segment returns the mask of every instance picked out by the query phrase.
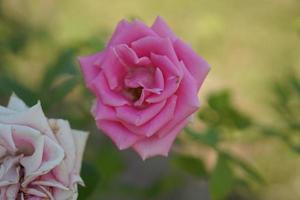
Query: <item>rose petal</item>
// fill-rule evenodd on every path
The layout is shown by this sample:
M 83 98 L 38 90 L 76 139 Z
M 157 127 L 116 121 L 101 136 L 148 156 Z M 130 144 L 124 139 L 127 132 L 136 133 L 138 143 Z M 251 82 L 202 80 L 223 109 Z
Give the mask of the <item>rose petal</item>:
M 28 109 L 27 105 L 19 98 L 13 93 L 10 98 L 7 108 L 17 111 L 24 111 Z
M 210 67 L 208 63 L 202 58 L 195 53 L 190 46 L 187 45 L 179 39 L 177 39 L 174 43 L 174 47 L 177 55 L 180 60 L 182 60 L 190 73 L 195 79 L 196 80 L 197 88 L 198 89 L 200 88 L 202 84 L 210 69 Z
M 177 91 L 176 90 L 177 97 L 178 95 L 177 104 L 175 109 L 174 118 L 167 125 L 160 130 L 158 134 L 162 137 L 169 133 L 177 124 L 186 118 L 188 118 L 193 112 L 197 111 L 200 106 L 199 100 L 197 96 L 197 86 L 194 79 L 187 70 L 185 67 L 184 70 L 185 74 Z
M 89 133 L 84 131 L 74 130 L 72 130 L 72 135 L 73 135 L 76 147 L 76 160 L 72 176 L 74 176 L 74 174 L 77 178 L 78 176 L 77 180 L 72 180 L 74 181 L 78 181 L 83 184 L 83 182 L 79 175 L 80 175 L 80 173 L 84 151 L 88 137 Z
M 173 32 L 169 27 L 165 21 L 159 16 L 158 16 L 152 26 L 151 29 L 155 31 L 159 36 L 164 37 L 170 38 L 173 41 L 175 41 L 177 37 L 176 36 Z
M 139 58 L 136 54 L 128 45 L 124 44 L 121 44 L 114 47 L 114 51 L 117 57 L 117 58 L 121 64 L 126 67 L 139 66 L 147 66 L 151 64 L 151 62 L 149 58 L 147 57 L 143 57 Z
M 169 38 L 164 38 L 154 37 L 148 36 L 132 42 L 131 47 L 137 54 L 140 57 L 150 57 L 151 53 L 167 56 L 174 64 L 178 64 L 178 59 L 174 49 L 172 43 Z
M 140 139 L 140 136 L 138 136 L 131 132 L 126 128 L 119 123 L 110 121 L 100 120 L 102 121 L 97 121 L 97 126 L 108 136 L 109 136 L 119 149 L 122 150 L 130 147 Z
M 165 77 L 164 84 L 164 90 L 159 94 L 153 94 L 148 97 L 147 96 L 146 102 L 153 103 L 161 101 L 168 98 L 169 97 L 175 93 L 179 86 L 183 75 L 183 73 L 179 66 L 178 69 L 166 56 L 162 56 L 155 54 L 151 53 L 151 59 L 153 63 L 161 69 Z
M 117 121 L 116 113 L 114 108 L 111 107 L 106 105 L 98 98 L 94 104 L 91 111 L 96 121 L 101 120 Z
M 34 106 L 32 107 L 27 110 L 21 112 L 5 115 L 0 115 L 0 123 L 11 124 L 15 124 L 27 126 L 38 130 L 42 133 L 55 140 L 55 138 L 49 126 L 47 119 L 44 114 L 43 110 L 42 110 L 40 102 L 39 102 Z
M 125 20 L 122 20 L 117 26 L 117 27 L 111 39 L 107 45 L 107 47 L 115 46 L 116 45 L 121 44 L 125 44 L 129 45 L 132 42 L 141 38 L 148 36 L 157 36 L 157 34 L 151 29 L 141 22 L 137 20 L 135 20 L 131 23 L 129 23 Z
M 166 103 L 166 101 L 161 101 L 161 102 L 147 106 L 145 109 L 141 109 L 130 106 L 124 106 L 116 107 L 116 116 L 123 122 L 132 124 L 136 126 L 139 126 L 147 122 L 160 112 L 165 105 Z
M 76 150 L 77 146 L 75 146 L 75 143 L 71 128 L 68 121 L 59 119 L 50 119 L 49 122 L 50 126 L 54 133 L 57 140 L 63 149 L 65 153 L 65 157 L 63 161 L 66 165 L 68 169 L 68 171 L 71 171 L 73 168 L 75 163 L 76 157 Z
M 86 84 L 89 87 L 90 82 L 98 75 L 101 70 L 101 66 L 100 64 L 103 59 L 104 52 L 101 52 L 91 55 L 77 58 L 80 64 L 81 69 L 83 73 Z
M 145 138 L 145 139 L 138 142 L 133 146 L 134 150 L 141 156 L 143 160 L 145 160 L 151 157 L 159 155 L 163 156 L 167 156 L 170 149 L 176 137 L 180 132 L 187 122 L 187 120 L 184 120 L 176 125 L 168 134 L 161 138 L 155 135 L 149 138 Z
M 129 103 L 122 95 L 110 90 L 106 80 L 103 74 L 101 72 L 91 83 L 91 88 L 94 93 L 100 98 L 101 98 L 104 104 L 112 106 L 117 106 L 128 105 Z
M 154 134 L 168 122 L 174 118 L 174 111 L 176 106 L 177 96 L 175 95 L 168 99 L 166 104 L 162 110 L 152 119 L 150 120 L 146 123 L 140 126 L 135 126 L 130 124 L 124 123 L 123 123 L 128 129 L 137 134 L 142 135 L 149 137 L 153 135 Z

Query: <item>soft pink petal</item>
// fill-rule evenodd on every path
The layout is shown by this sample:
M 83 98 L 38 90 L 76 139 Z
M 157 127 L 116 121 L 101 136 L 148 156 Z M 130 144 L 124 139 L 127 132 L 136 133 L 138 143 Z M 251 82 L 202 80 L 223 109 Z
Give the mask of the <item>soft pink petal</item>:
M 104 76 L 101 72 L 91 83 L 91 90 L 102 100 L 104 104 L 113 106 L 117 106 L 128 105 L 129 103 L 122 95 L 110 89 Z
M 94 117 L 96 121 L 101 120 L 117 121 L 116 112 L 114 108 L 106 105 L 98 98 L 95 102 L 92 108 L 92 114 Z
M 100 52 L 92 55 L 81 57 L 78 58 L 79 63 L 84 76 L 85 81 L 87 86 L 89 86 L 90 82 L 98 75 L 101 70 L 101 61 L 102 63 L 104 53 L 102 52 Z
M 134 125 L 139 126 L 147 122 L 160 112 L 165 105 L 166 103 L 166 101 L 161 101 L 161 102 L 154 104 L 150 105 L 143 109 L 137 108 L 130 106 L 124 106 L 116 107 L 116 115 L 119 119 L 120 120 L 126 123 L 129 123 Z
M 11 131 L 11 125 L 1 124 L 0 125 L 0 146 L 4 147 L 10 154 L 12 154 L 16 153 L 17 149 L 14 142 Z
M 180 122 L 186 118 L 187 118 L 193 113 L 199 109 L 200 105 L 199 100 L 197 95 L 197 91 L 196 84 L 194 79 L 186 69 L 184 67 L 185 73 L 184 78 L 183 78 L 179 87 L 176 93 L 178 97 L 174 115 L 174 118 L 163 128 L 157 133 L 162 137 L 167 134 Z
M 55 140 L 55 138 L 52 131 L 49 126 L 47 119 L 45 116 L 40 103 L 39 101 L 36 105 L 24 111 L 16 113 L 4 115 L 0 115 L 0 123 L 11 124 L 15 124 L 28 126 L 34 129 L 38 130 L 42 133 Z
M 139 57 L 150 57 L 151 53 L 166 56 L 175 64 L 178 64 L 178 59 L 172 44 L 171 40 L 167 38 L 163 38 L 147 36 L 136 41 L 131 44 L 131 48 L 136 52 Z
M 168 134 L 161 138 L 156 135 L 153 136 L 149 138 L 145 138 L 145 139 L 136 143 L 133 147 L 136 152 L 141 156 L 143 160 L 145 160 L 151 157 L 160 155 L 163 156 L 167 156 L 172 145 L 176 137 L 184 127 L 186 125 L 187 121 L 188 120 L 183 120 L 174 127 L 173 128 Z
M 152 63 L 159 67 L 162 72 L 164 76 L 164 89 L 161 93 L 157 94 L 153 94 L 148 97 L 147 96 L 146 102 L 153 103 L 161 101 L 168 98 L 169 97 L 175 93 L 179 86 L 182 78 L 183 77 L 183 73 L 181 68 L 179 65 L 178 67 L 171 62 L 166 56 L 157 55 L 152 53 L 151 56 Z
M 175 41 L 177 37 L 176 36 L 173 32 L 169 27 L 165 21 L 159 16 L 158 16 L 152 26 L 151 29 L 155 31 L 159 36 L 169 38 L 173 41 Z
M 24 111 L 28 109 L 27 105 L 19 98 L 13 93 L 10 98 L 7 108 L 17 111 Z
M 65 120 L 59 119 L 50 119 L 49 122 L 50 126 L 55 134 L 55 136 L 58 142 L 64 150 L 65 154 L 65 159 L 63 160 L 67 166 L 69 171 L 71 171 L 73 168 L 75 163 L 76 157 L 76 150 L 77 146 L 75 146 L 74 136 L 73 135 L 69 122 Z
M 44 140 L 43 161 L 40 166 L 37 170 L 29 174 L 26 174 L 24 181 L 22 185 L 25 187 L 29 183 L 37 177 L 43 175 L 47 173 L 51 170 L 53 169 L 60 164 L 64 157 L 64 152 L 62 148 L 55 142 L 49 138 L 45 136 Z
M 107 81 L 108 85 L 111 90 L 114 90 L 119 88 L 122 87 L 123 83 L 123 79 L 126 73 L 126 67 L 122 62 L 122 61 L 118 56 L 115 49 L 113 48 L 109 48 L 105 57 L 102 64 L 103 74 L 104 74 Z
M 126 128 L 119 123 L 115 122 L 102 120 L 103 121 L 97 121 L 97 126 L 108 136 L 109 136 L 119 149 L 122 150 L 130 147 L 140 139 L 140 136 L 138 136 L 131 132 Z
M 210 67 L 208 63 L 202 58 L 195 53 L 190 46 L 186 45 L 184 42 L 179 39 L 174 42 L 174 47 L 177 55 L 179 59 L 183 61 L 188 70 L 195 79 L 196 80 L 197 88 L 198 89 L 200 88 L 202 84 L 210 69 Z
M 133 50 L 128 45 L 124 44 L 121 44 L 114 47 L 114 51 L 120 63 L 124 65 L 127 68 L 137 65 L 138 66 L 147 66 L 151 64 L 151 62 L 149 58 L 147 57 L 143 57 L 139 58 Z
M 2 162 L 0 166 L 0 187 L 4 187 L 15 184 L 18 184 L 19 182 L 20 177 L 19 172 L 20 169 L 18 165 L 20 158 L 20 156 L 16 157 L 6 157 Z
M 81 184 L 83 184 L 83 182 L 81 178 L 80 177 L 80 173 L 82 162 L 84 152 L 88 137 L 89 133 L 84 131 L 74 130 L 72 130 L 72 132 L 74 139 L 76 147 L 76 160 L 72 174 L 72 177 L 76 176 L 78 178 L 76 179 L 71 178 L 71 185 L 73 182 L 73 184 L 78 182 Z
M 128 21 L 122 20 L 118 25 L 111 39 L 107 45 L 107 47 L 115 46 L 116 45 L 121 44 L 125 44 L 129 45 L 132 42 L 141 38 L 148 36 L 157 36 L 157 34 L 151 29 L 141 22 L 137 20 L 135 20 L 131 23 L 126 22 Z
M 156 133 L 159 130 L 167 123 L 174 118 L 174 111 L 176 106 L 177 96 L 175 95 L 171 97 L 170 97 L 167 102 L 163 109 L 153 118 L 146 123 L 140 126 L 135 126 L 130 124 L 124 123 L 124 127 L 125 125 L 128 129 L 137 134 L 142 135 L 149 137 Z

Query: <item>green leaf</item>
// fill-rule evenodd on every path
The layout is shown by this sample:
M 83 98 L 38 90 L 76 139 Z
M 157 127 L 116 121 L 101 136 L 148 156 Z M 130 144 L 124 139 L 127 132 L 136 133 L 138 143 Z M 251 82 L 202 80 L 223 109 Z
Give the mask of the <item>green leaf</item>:
M 68 79 L 49 91 L 45 91 L 44 98 L 45 101 L 43 102 L 46 102 L 45 109 L 47 109 L 51 107 L 53 105 L 57 103 L 60 103 L 64 98 L 66 96 L 73 90 L 78 83 L 78 80 L 75 78 L 70 78 Z M 49 95 L 50 94 L 52 95 Z
M 37 103 L 38 99 L 36 94 L 30 89 L 23 85 L 17 81 L 6 76 L 1 76 L 0 79 L 0 93 L 1 95 L 10 96 L 14 91 L 18 97 L 19 96 L 27 105 L 33 105 Z
M 209 146 L 215 148 L 218 143 L 220 138 L 219 139 L 219 134 L 218 130 L 214 128 L 210 128 L 205 131 L 202 133 L 198 133 L 193 130 L 189 128 L 185 128 L 185 129 L 187 133 L 192 139 L 201 143 Z
M 85 200 L 94 192 L 97 187 L 99 182 L 100 182 L 100 175 L 94 165 L 91 164 L 86 162 L 83 162 L 81 173 L 81 176 L 84 181 L 85 185 L 85 187 L 80 187 L 79 190 L 79 200 Z
M 145 197 L 146 196 L 148 198 L 150 197 L 151 199 L 156 198 L 167 192 L 172 190 L 181 184 L 182 184 L 182 180 L 180 177 L 176 176 L 165 176 L 163 177 L 148 187 L 143 191 Z
M 75 50 L 71 48 L 65 50 L 60 54 L 59 55 L 55 61 L 49 65 L 43 79 L 43 81 L 41 85 L 41 91 L 45 90 L 45 88 L 50 88 L 57 78 L 58 78 L 62 75 L 68 74 L 71 75 L 76 75 L 78 72 L 76 68 L 75 57 Z
M 124 169 L 125 167 L 122 158 L 117 150 L 110 143 L 109 143 L 102 144 L 100 151 L 100 152 L 97 153 L 101 155 L 97 158 L 96 162 L 102 178 L 102 182 L 101 183 L 102 189 L 105 189 L 113 181 L 115 177 L 121 173 Z
M 214 93 L 209 96 L 208 101 L 209 107 L 207 107 L 203 108 L 201 112 L 199 114 L 199 118 L 206 122 L 209 125 L 215 127 L 222 127 L 240 129 L 244 129 L 250 126 L 251 124 L 251 119 L 240 111 L 237 108 L 233 103 L 231 99 L 231 95 L 229 91 L 227 90 L 224 90 Z
M 231 162 L 237 165 L 251 178 L 257 182 L 261 183 L 261 184 L 265 183 L 265 181 L 258 171 L 252 166 L 239 158 L 230 154 L 223 152 L 223 155 L 227 157 Z
M 212 200 L 222 200 L 226 199 L 232 190 L 235 182 L 234 175 L 230 165 L 229 164 L 228 160 L 221 154 L 219 154 L 218 160 L 216 165 L 212 173 L 212 175 L 209 184 L 211 196 Z
M 173 159 L 173 164 L 181 169 L 182 169 L 192 175 L 198 177 L 205 177 L 207 174 L 205 166 L 203 162 L 200 158 L 196 158 L 191 156 L 185 155 L 176 155 Z

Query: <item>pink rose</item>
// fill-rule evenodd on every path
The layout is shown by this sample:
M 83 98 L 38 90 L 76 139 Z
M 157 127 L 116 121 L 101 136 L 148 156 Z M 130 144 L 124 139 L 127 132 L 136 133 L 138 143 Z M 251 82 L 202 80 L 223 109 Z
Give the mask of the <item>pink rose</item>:
M 167 155 L 172 144 L 177 135 L 187 123 L 190 115 L 200 107 L 197 94 L 210 68 L 206 61 L 199 56 L 187 45 L 175 35 L 162 18 L 158 17 L 150 28 L 141 22 L 136 20 L 131 23 L 124 20 L 119 23 L 112 37 L 103 51 L 90 56 L 80 57 L 79 60 L 87 87 L 94 93 L 97 98 L 92 110 L 98 126 L 121 150 L 132 147 L 138 152 L 143 159 L 157 155 Z
M 30 199 L 39 200 L 45 199 L 54 200 L 70 200 L 77 199 L 77 184 L 84 184 L 79 175 L 83 153 L 88 133 L 71 129 L 67 121 L 52 119 L 48 120 L 45 116 L 39 103 L 29 109 L 22 100 L 13 95 L 10 100 L 8 107 L 4 107 L 0 106 L 0 200 Z

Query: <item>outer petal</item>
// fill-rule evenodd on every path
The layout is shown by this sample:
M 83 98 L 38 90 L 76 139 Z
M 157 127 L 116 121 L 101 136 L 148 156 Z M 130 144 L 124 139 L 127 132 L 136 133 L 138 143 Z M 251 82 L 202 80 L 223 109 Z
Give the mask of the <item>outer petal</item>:
M 69 186 L 69 173 L 74 170 L 73 169 L 76 161 L 76 148 L 75 143 L 70 126 L 68 122 L 69 121 L 50 119 L 49 122 L 50 126 L 55 134 L 55 136 L 60 145 L 64 150 L 65 156 L 64 160 L 55 168 L 56 176 L 60 182 L 62 182 L 65 186 Z
M 204 80 L 210 69 L 210 67 L 206 61 L 195 53 L 191 48 L 179 39 L 174 42 L 174 48 L 179 59 L 182 60 L 190 73 L 195 79 L 198 87 L 196 88 L 198 89 L 200 88 Z
M 0 115 L 0 123 L 11 124 L 15 124 L 27 126 L 38 130 L 42 133 L 55 140 L 55 138 L 51 129 L 50 128 L 41 106 L 40 102 L 39 102 L 34 106 L 32 107 L 27 110 L 21 112 L 4 115 Z
M 94 104 L 93 105 L 91 110 L 92 114 L 94 117 L 96 121 L 102 120 L 117 121 L 118 121 L 117 116 L 116 118 L 116 113 L 114 108 L 106 105 L 98 98 Z
M 197 93 L 196 84 L 194 79 L 187 70 L 187 69 L 184 68 L 185 72 L 184 78 L 183 78 L 179 87 L 176 93 L 178 97 L 174 115 L 174 118 L 156 134 L 160 135 L 162 137 L 166 135 L 179 123 L 190 116 L 193 113 L 200 107 L 199 98 L 198 100 Z
M 110 137 L 120 150 L 122 150 L 130 147 L 140 139 L 140 136 L 138 136 L 131 132 L 126 128 L 119 123 L 117 122 L 107 121 L 101 120 L 103 121 L 97 121 L 97 125 L 106 135 Z
M 159 16 L 158 16 L 152 26 L 151 29 L 155 31 L 159 36 L 169 38 L 173 41 L 175 41 L 177 37 L 176 36 L 173 32 L 169 27 L 165 21 Z
M 10 98 L 7 108 L 17 111 L 24 111 L 28 109 L 27 105 L 19 98 L 13 93 Z
M 111 90 L 117 89 L 119 87 L 123 85 L 123 81 L 122 80 L 126 73 L 126 69 L 118 55 L 115 49 L 116 48 L 110 48 L 107 50 L 107 54 L 102 64 L 103 72 L 107 81 L 108 85 Z
M 132 42 L 141 38 L 148 36 L 157 36 L 157 34 L 151 29 L 141 22 L 137 20 L 135 20 L 131 23 L 126 22 L 128 21 L 122 20 L 118 25 L 111 39 L 107 45 L 107 47 L 115 46 L 116 45 L 121 44 L 125 44 L 129 45 Z
M 90 82 L 98 75 L 101 70 L 101 61 L 102 63 L 104 53 L 102 52 L 100 52 L 92 55 L 81 57 L 78 58 L 79 63 L 84 76 L 85 81 L 87 86 L 89 86 Z
M 80 175 L 80 173 L 84 151 L 88 137 L 89 133 L 84 131 L 74 130 L 72 130 L 72 133 L 75 141 L 76 149 L 76 160 L 74 168 L 73 175 Z
M 167 156 L 170 149 L 176 137 L 184 127 L 187 123 L 187 119 L 186 119 L 176 125 L 168 134 L 161 138 L 156 135 L 153 136 L 149 138 L 146 138 L 136 143 L 133 147 L 137 153 L 141 156 L 144 161 L 148 158 L 159 155 L 166 156 Z

